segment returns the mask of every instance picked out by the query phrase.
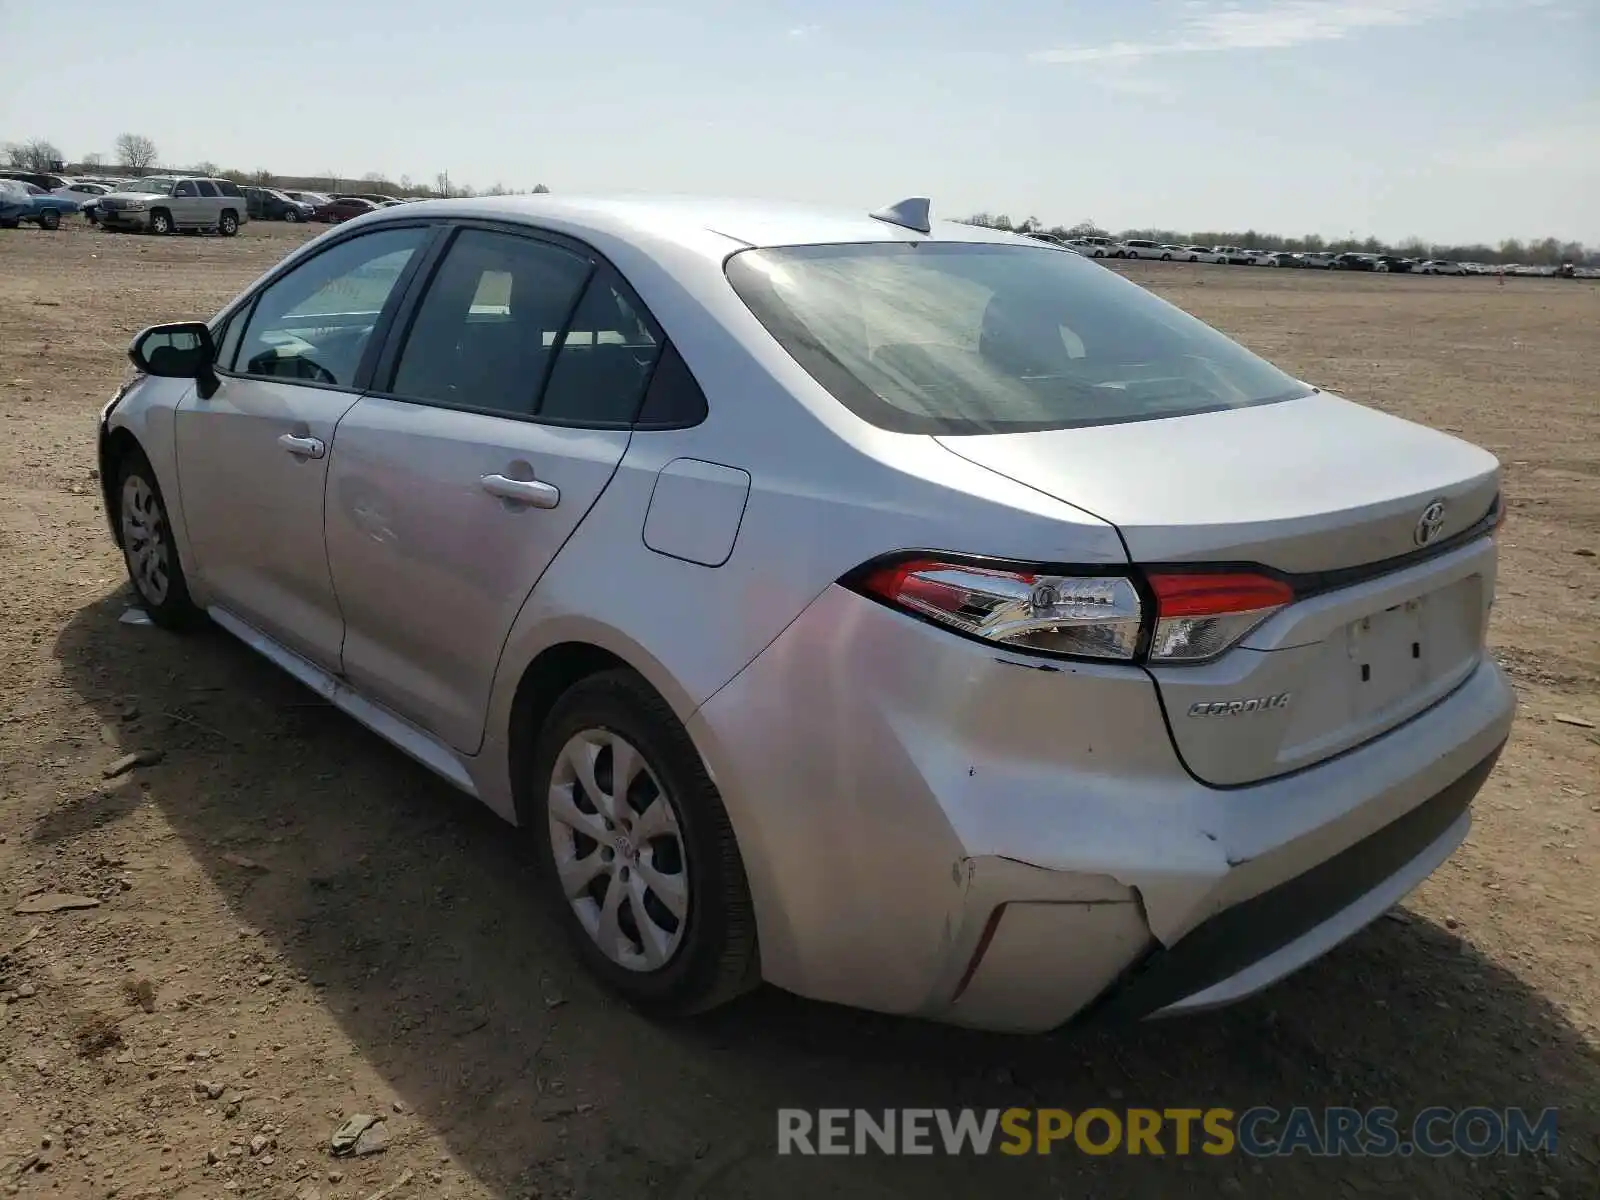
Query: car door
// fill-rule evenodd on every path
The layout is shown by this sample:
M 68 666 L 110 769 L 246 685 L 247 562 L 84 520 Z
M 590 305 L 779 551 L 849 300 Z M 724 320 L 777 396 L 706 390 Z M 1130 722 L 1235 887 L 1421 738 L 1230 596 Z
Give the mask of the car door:
M 197 183 L 193 180 L 181 180 L 173 187 L 170 206 L 174 225 L 180 228 L 191 228 L 201 223 L 199 218 L 201 205 L 200 194 Z
M 334 243 L 274 278 L 233 314 L 219 343 L 218 388 L 209 398 L 192 391 L 178 406 L 175 427 L 181 500 L 196 570 L 207 600 L 326 670 L 337 671 L 344 630 L 324 550 L 324 504 L 329 450 L 339 418 L 353 405 L 384 328 L 434 227 L 420 224 L 372 230 Z
M 478 750 L 486 706 L 503 643 L 526 596 L 614 476 L 662 338 L 616 273 L 577 245 L 504 230 L 469 225 L 456 231 L 405 333 L 378 364 L 374 393 L 363 396 L 339 424 L 330 471 L 327 528 L 328 556 L 347 626 L 342 663 L 352 685 L 465 753 Z

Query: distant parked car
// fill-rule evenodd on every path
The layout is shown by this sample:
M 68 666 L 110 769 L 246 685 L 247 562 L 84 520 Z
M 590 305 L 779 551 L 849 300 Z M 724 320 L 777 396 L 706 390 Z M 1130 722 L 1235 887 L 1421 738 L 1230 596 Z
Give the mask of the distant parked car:
M 397 198 L 383 194 L 375 193 L 335 193 L 332 198 L 336 200 L 345 199 L 364 199 L 379 207 L 389 206 L 400 202 Z
M 280 189 L 284 195 L 297 202 L 310 205 L 314 209 L 330 202 L 333 198 L 330 194 L 303 190 Z
M 21 170 L 0 171 L 0 179 L 7 179 L 30 184 L 45 191 L 53 191 L 66 186 L 71 180 L 60 175 L 47 172 L 36 172 Z
M 1334 261 L 1337 269 L 1346 270 L 1371 271 L 1375 270 L 1376 264 L 1376 259 L 1373 255 L 1355 252 L 1345 252 L 1337 255 Z
M 264 220 L 280 220 L 291 223 L 309 220 L 315 206 L 303 201 L 298 201 L 275 189 L 257 186 L 247 186 L 242 188 L 247 204 L 248 215 L 251 219 Z
M 1123 242 L 1123 257 L 1137 259 L 1173 260 L 1174 255 L 1173 250 L 1149 239 L 1128 239 Z
M 1268 256 L 1268 261 L 1266 265 L 1278 268 L 1300 268 L 1306 265 L 1303 258 L 1300 254 L 1289 252 L 1274 252 Z
M 248 219 L 246 200 L 239 186 L 230 180 L 179 176 L 150 176 L 126 184 L 123 189 L 103 195 L 97 202 L 101 225 L 110 230 L 146 231 L 164 235 L 179 231 L 214 231 L 226 237 L 234 236 Z
M 1084 256 L 1097 258 L 1108 257 L 1121 257 L 1120 244 L 1108 237 L 1093 235 L 1083 235 L 1069 240 L 1068 244 Z
M 62 216 L 80 211 L 83 201 L 72 197 L 55 195 L 34 184 L 14 179 L 0 179 L 0 185 L 4 186 L 4 203 L 0 213 L 0 227 L 16 228 L 19 223 L 33 223 L 46 230 L 53 230 L 59 227 Z
M 315 209 L 311 220 L 332 224 L 341 223 L 377 210 L 380 206 L 369 199 L 361 197 L 347 196 L 333 199 Z
M 1467 269 L 1461 264 L 1444 260 L 1428 260 L 1418 265 L 1416 269 L 1419 273 L 1439 275 L 1464 275 L 1468 273 Z
M 1174 256 L 1183 260 L 1194 263 L 1222 264 L 1226 262 L 1226 257 L 1220 253 L 1215 248 L 1199 245 L 1192 245 L 1183 248 Z
M 1335 269 L 1335 256 L 1325 252 L 1306 252 L 1300 256 L 1302 267 L 1314 269 Z
M 1375 257 L 1374 270 L 1381 272 L 1406 273 L 1412 272 L 1416 264 L 1415 260 L 1395 255 L 1379 255 Z
M 1237 246 L 1218 246 L 1213 249 L 1219 257 L 1219 261 L 1231 265 L 1254 265 L 1253 252 Z

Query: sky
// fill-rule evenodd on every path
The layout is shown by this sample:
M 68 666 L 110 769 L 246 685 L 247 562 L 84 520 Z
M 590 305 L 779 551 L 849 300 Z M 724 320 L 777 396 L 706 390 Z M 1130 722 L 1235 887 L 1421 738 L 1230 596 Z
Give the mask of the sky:
M 1462 242 L 1553 236 L 1600 246 L 1600 0 L 923 0 L 547 4 L 541 0 L 288 0 L 196 6 L 169 0 L 74 0 L 67 5 L 0 0 L 0 143 L 46 137 L 73 159 L 112 148 L 125 130 L 152 137 L 166 166 L 211 161 L 225 168 L 355 178 L 370 171 L 427 182 L 445 170 L 456 184 L 529 188 L 538 182 L 565 193 L 661 192 L 782 198 L 873 208 L 909 195 L 930 195 L 937 216 L 988 212 L 1069 225 L 1089 218 L 1110 229 L 1244 230 Z

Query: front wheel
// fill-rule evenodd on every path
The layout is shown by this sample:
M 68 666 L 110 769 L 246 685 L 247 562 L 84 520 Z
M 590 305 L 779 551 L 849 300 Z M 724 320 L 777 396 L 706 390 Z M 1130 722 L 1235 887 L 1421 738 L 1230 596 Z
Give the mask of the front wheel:
M 60 213 L 55 209 L 42 210 L 39 216 L 39 226 L 45 230 L 57 230 L 60 225 Z
M 139 450 L 130 450 L 122 459 L 116 481 L 118 529 L 129 578 L 142 606 L 156 625 L 176 630 L 191 628 L 200 623 L 204 615 L 192 602 L 171 530 L 165 503 L 158 481 L 146 457 Z
M 727 813 L 694 744 L 665 701 L 632 671 L 615 669 L 581 680 L 560 697 L 537 736 L 528 809 L 548 895 L 586 967 L 607 985 L 640 1008 L 667 1014 L 701 1012 L 733 998 L 757 980 L 756 928 L 746 875 Z
M 239 222 L 237 214 L 229 210 L 222 213 L 219 220 L 218 231 L 222 237 L 234 237 L 239 231 Z
M 297 210 L 293 209 L 289 209 L 284 212 L 283 218 L 286 223 L 298 223 L 301 219 Z
M 152 233 L 163 236 L 171 234 L 175 228 L 171 215 L 164 210 L 159 210 L 151 214 L 149 221 L 149 228 Z
M 1164 253 L 1160 256 L 1162 261 L 1171 261 L 1173 256 L 1169 253 Z

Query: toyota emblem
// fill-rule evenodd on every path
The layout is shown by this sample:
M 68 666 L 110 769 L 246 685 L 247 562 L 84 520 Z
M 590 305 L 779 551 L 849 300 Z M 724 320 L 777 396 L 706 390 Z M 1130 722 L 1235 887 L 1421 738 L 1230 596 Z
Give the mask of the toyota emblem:
M 1416 546 L 1423 547 L 1435 541 L 1443 529 L 1446 506 L 1444 499 L 1438 498 L 1430 502 L 1423 511 L 1416 524 L 1413 535 Z

